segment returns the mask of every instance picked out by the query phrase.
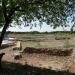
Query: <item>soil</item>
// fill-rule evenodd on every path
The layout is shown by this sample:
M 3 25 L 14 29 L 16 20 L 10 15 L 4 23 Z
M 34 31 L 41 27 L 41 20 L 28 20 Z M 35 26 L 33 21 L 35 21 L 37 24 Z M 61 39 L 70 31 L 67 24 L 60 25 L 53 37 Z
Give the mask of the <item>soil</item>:
M 4 52 L 5 54 L 3 57 L 2 61 L 6 61 L 12 63 L 19 63 L 23 65 L 27 64 L 32 66 L 37 67 L 45 68 L 55 70 L 61 71 L 65 70 L 69 70 L 70 72 L 74 72 L 75 74 L 75 63 L 74 65 L 75 59 L 75 50 L 73 50 L 73 52 L 71 56 L 64 56 L 66 57 L 62 56 L 58 57 L 60 56 L 53 56 L 44 54 L 40 54 L 32 53 L 33 54 L 24 53 L 22 54 L 22 58 L 18 59 L 20 60 L 15 60 L 14 58 L 16 53 L 21 52 L 24 50 L 19 51 L 17 50 L 13 51 L 14 46 L 11 46 L 13 47 L 2 49 L 0 52 L 0 53 Z
M 75 50 L 74 48 L 72 55 L 71 54 L 72 62 L 71 60 L 72 63 L 70 67 L 69 66 L 69 71 L 73 73 L 75 73 Z

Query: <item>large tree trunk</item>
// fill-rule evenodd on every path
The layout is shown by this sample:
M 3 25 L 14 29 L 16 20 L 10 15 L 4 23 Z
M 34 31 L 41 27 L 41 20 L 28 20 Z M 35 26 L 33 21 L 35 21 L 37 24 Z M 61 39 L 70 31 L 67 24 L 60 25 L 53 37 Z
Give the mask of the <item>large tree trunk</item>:
M 4 36 L 6 32 L 7 27 L 8 29 L 9 24 L 10 23 L 6 22 L 2 30 L 0 37 L 0 47 L 1 49 L 3 38 L 4 40 Z
M 7 27 L 8 28 L 10 21 L 11 23 L 12 16 L 15 12 L 15 10 L 16 10 L 20 7 L 18 6 L 17 6 L 13 8 L 11 8 L 9 13 L 8 14 L 7 16 L 7 10 L 5 0 L 2 0 L 2 7 L 5 20 L 5 24 L 1 33 L 0 40 L 0 47 L 1 49 L 3 38 L 4 40 L 4 35 L 6 32 Z

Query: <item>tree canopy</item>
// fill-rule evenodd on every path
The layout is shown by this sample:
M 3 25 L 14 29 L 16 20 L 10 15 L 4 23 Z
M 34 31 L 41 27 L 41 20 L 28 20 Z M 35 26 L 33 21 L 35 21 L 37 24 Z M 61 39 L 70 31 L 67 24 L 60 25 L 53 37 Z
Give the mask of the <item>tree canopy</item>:
M 74 22 L 75 21 L 74 17 L 75 19 L 75 13 L 74 15 L 75 9 L 75 1 L 73 0 L 0 0 L 0 27 L 3 27 L 2 32 L 0 38 L 0 48 L 4 37 L 5 32 L 6 34 L 6 30 L 10 25 L 11 27 L 11 24 L 14 20 L 14 23 L 17 23 L 17 25 L 21 24 L 23 21 L 26 27 L 27 26 L 31 25 L 32 20 L 34 22 L 38 20 L 40 23 L 41 26 L 42 22 L 46 22 L 48 26 L 49 25 L 50 25 L 54 27 L 55 28 L 59 26 L 63 26 L 61 27 L 68 25 L 66 24 L 68 20 L 67 19 L 68 17 L 72 17 L 72 21 Z M 73 25 L 71 30 L 73 30 L 73 26 L 75 26 L 75 25 Z
M 73 15 L 75 10 L 74 11 L 75 1 L 73 0 L 0 0 L 0 26 L 3 26 L 5 23 L 7 19 L 7 18 L 11 19 L 10 23 L 11 25 L 12 21 L 17 22 L 15 23 L 19 24 L 21 23 L 21 19 L 20 18 L 22 18 L 22 20 L 26 23 L 24 23 L 26 26 L 31 25 L 29 24 L 33 21 L 35 22 L 37 19 L 40 23 L 45 22 L 49 25 L 51 25 L 55 28 L 58 26 L 66 26 L 67 18 L 68 17 Z

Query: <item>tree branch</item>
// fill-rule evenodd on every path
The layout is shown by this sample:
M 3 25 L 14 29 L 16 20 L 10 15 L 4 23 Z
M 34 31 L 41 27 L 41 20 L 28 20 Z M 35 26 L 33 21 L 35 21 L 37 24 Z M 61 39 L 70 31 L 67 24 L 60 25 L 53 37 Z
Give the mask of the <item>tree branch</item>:
M 12 16 L 15 12 L 18 8 L 19 10 L 19 6 L 14 6 L 16 7 L 11 8 L 9 12 L 7 18 L 8 16 L 9 21 L 10 21 Z
M 2 0 L 2 2 L 3 14 L 6 22 L 7 16 L 7 11 L 5 3 L 5 0 Z

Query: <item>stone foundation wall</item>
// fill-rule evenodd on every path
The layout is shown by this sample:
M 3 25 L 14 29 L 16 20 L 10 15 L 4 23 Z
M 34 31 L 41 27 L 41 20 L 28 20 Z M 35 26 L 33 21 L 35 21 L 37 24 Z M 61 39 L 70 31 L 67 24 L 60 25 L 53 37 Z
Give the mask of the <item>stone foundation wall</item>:
M 63 56 L 70 56 L 72 54 L 73 50 L 72 48 L 64 48 L 60 49 L 54 48 L 38 48 L 30 47 L 26 47 L 23 52 L 26 53 L 40 53 L 38 54 L 42 53 L 50 55 Z
M 55 37 L 55 40 L 64 40 L 68 39 L 69 41 L 70 37 Z

